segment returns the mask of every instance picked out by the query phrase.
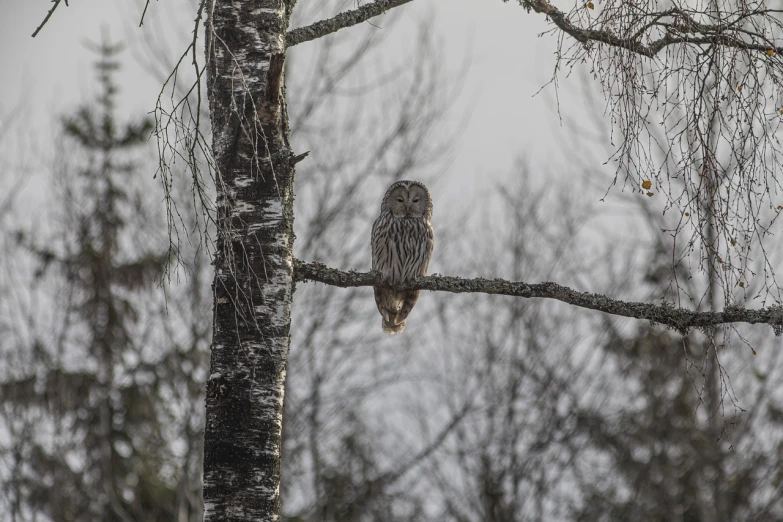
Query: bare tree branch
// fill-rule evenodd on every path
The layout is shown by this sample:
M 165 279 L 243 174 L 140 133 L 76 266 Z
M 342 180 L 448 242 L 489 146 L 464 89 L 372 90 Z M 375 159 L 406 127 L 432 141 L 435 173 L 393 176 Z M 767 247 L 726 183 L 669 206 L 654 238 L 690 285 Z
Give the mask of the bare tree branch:
M 55 11 L 62 1 L 63 0 L 52 0 L 53 5 L 41 23 L 32 34 L 33 39 L 41 31 L 44 26 L 49 20 Z M 65 5 L 68 6 L 68 0 L 65 0 Z
M 628 31 L 629 36 L 621 36 L 609 30 L 579 27 L 570 20 L 568 15 L 554 6 L 547 0 L 519 0 L 520 4 L 528 10 L 547 15 L 556 26 L 583 44 L 597 42 L 624 49 L 648 57 L 653 57 L 666 47 L 674 44 L 719 45 L 742 50 L 755 50 L 763 53 L 768 51 L 783 52 L 783 48 L 776 46 L 771 39 L 742 23 L 746 20 L 756 17 L 762 18 L 780 12 L 779 10 L 759 8 L 749 12 L 745 10 L 728 13 L 731 17 L 714 24 L 699 24 L 694 18 L 700 14 L 697 10 L 689 11 L 675 7 L 663 11 L 646 13 L 635 20 L 635 31 Z M 656 38 L 650 38 L 655 30 L 660 36 Z
M 598 294 L 576 291 L 553 282 L 531 284 L 494 279 L 477 278 L 473 279 L 436 275 L 420 277 L 407 285 L 393 286 L 385 282 L 379 274 L 371 272 L 343 272 L 318 263 L 307 263 L 294 259 L 294 279 L 301 282 L 314 281 L 338 287 L 391 286 L 397 290 L 414 289 L 460 293 L 481 293 L 529 298 L 545 298 L 558 300 L 576 306 L 600 311 L 614 315 L 648 320 L 665 325 L 685 334 L 690 328 L 703 328 L 732 323 L 770 324 L 778 335 L 783 332 L 783 307 L 774 306 L 758 309 L 746 309 L 738 306 L 728 307 L 722 312 L 701 312 L 678 308 L 666 303 L 656 304 L 620 301 Z
M 723 301 L 732 303 L 737 292 L 747 294 L 751 279 L 763 286 L 755 296 L 761 299 L 757 306 L 765 306 L 768 297 L 782 304 L 783 287 L 776 278 L 769 238 L 783 210 L 778 198 L 783 163 L 783 152 L 775 137 L 783 120 L 783 23 L 780 6 L 762 2 L 749 4 L 744 0 L 719 0 L 707 2 L 670 2 L 663 5 L 656 0 L 580 0 L 567 7 L 552 0 L 515 0 L 520 7 L 546 16 L 558 48 L 551 82 L 556 92 L 561 74 L 580 68 L 598 81 L 606 103 L 599 117 L 611 127 L 603 139 L 614 150 L 610 157 L 617 169 L 606 193 L 621 180 L 640 193 L 665 199 L 665 211 L 670 218 L 664 230 L 679 245 L 689 245 L 673 256 L 673 266 L 687 259 L 706 275 L 712 269 L 722 283 Z M 756 279 L 752 259 L 763 259 L 763 278 Z
M 341 29 L 353 26 L 385 13 L 388 10 L 402 5 L 408 3 L 413 0 L 376 0 L 375 2 L 364 5 L 354 10 L 345 11 L 329 19 L 319 21 L 307 26 L 300 27 L 287 32 L 286 39 L 286 46 L 291 47 L 300 43 L 317 39 L 337 31 Z

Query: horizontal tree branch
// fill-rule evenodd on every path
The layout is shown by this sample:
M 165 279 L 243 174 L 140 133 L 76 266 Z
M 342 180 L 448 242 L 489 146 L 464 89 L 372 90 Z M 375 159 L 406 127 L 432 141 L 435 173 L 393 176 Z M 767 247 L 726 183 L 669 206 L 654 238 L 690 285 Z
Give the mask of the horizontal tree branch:
M 743 11 L 730 14 L 735 16 L 737 20 L 727 19 L 718 24 L 702 24 L 695 21 L 689 12 L 676 7 L 657 12 L 644 12 L 637 17 L 640 27 L 629 37 L 622 37 L 607 29 L 598 30 L 579 27 L 572 23 L 567 14 L 551 4 L 549 0 L 518 0 L 519 4 L 530 11 L 546 15 L 557 27 L 583 44 L 596 42 L 627 50 L 648 57 L 653 57 L 666 47 L 677 44 L 710 45 L 719 45 L 738 49 L 765 52 L 772 50 L 776 53 L 783 53 L 783 48 L 776 46 L 768 39 L 756 32 L 744 28 L 741 24 L 735 22 L 753 17 L 766 17 L 780 11 L 772 9 L 759 9 L 754 12 Z M 645 32 L 653 27 L 665 30 L 665 34 L 657 39 L 645 41 Z M 672 18 L 674 22 L 662 22 L 663 18 Z M 650 19 L 654 21 L 641 23 Z
M 301 282 L 313 281 L 339 287 L 361 287 L 384 286 L 400 290 L 414 289 L 460 293 L 480 293 L 528 298 L 544 298 L 557 300 L 579 307 L 600 311 L 613 315 L 647 320 L 667 326 L 685 334 L 690 328 L 703 328 L 734 323 L 765 324 L 772 325 L 777 335 L 783 330 L 783 307 L 775 306 L 759 309 L 747 309 L 739 307 L 730 307 L 720 312 L 700 312 L 674 307 L 669 304 L 654 304 L 616 300 L 603 295 L 577 291 L 553 282 L 530 284 L 522 282 L 511 282 L 500 279 L 488 279 L 480 278 L 468 279 L 450 276 L 435 275 L 420 277 L 405 286 L 394 286 L 384 282 L 380 274 L 373 272 L 340 271 L 318 263 L 308 263 L 294 259 L 294 279 Z
M 319 21 L 307 26 L 296 28 L 288 32 L 286 36 L 286 46 L 291 47 L 297 44 L 317 39 L 345 28 L 353 26 L 380 15 L 393 8 L 410 2 L 413 0 L 377 0 L 371 3 L 366 4 L 356 9 L 343 12 L 331 18 Z

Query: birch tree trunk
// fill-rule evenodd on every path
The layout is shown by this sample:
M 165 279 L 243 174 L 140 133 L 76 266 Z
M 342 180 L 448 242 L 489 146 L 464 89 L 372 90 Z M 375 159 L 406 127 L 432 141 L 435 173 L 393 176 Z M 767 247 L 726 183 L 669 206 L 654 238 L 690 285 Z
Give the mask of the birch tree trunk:
M 283 83 L 286 31 L 295 0 L 209 0 L 207 8 L 207 84 L 213 136 L 212 150 L 217 172 L 217 245 L 214 263 L 214 336 L 211 351 L 211 369 L 207 384 L 204 462 L 204 518 L 208 521 L 271 521 L 279 519 L 280 505 L 279 489 L 281 425 L 293 286 L 292 269 L 293 222 L 293 170 Z

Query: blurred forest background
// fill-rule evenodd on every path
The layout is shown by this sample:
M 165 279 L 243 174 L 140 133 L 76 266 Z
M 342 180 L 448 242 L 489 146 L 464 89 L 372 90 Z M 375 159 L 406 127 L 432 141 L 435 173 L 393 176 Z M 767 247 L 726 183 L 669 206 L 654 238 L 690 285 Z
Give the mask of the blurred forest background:
M 780 341 L 768 327 L 719 329 L 682 335 L 644 322 L 619 319 L 557 303 L 480 295 L 423 294 L 402 338 L 384 338 L 371 291 L 299 283 L 294 301 L 283 432 L 283 509 L 287 521 L 686 521 L 783 520 L 783 368 Z M 133 56 L 108 35 L 90 47 L 96 66 L 90 102 L 51 119 L 58 139 L 49 155 L 45 207 L 33 217 L 15 198 L 25 173 L 15 163 L 0 162 L 0 521 L 200 521 L 204 384 L 208 375 L 211 317 L 210 230 L 185 168 L 170 178 L 178 229 L 168 229 L 152 131 L 156 114 L 123 114 L 116 106 L 123 93 L 115 74 Z M 426 21 L 410 36 L 419 52 L 394 56 L 381 44 L 398 29 L 394 15 L 384 20 L 384 32 L 368 26 L 327 38 L 290 56 L 286 76 L 294 151 L 313 151 L 297 168 L 295 257 L 344 269 L 369 267 L 369 233 L 385 188 L 397 179 L 420 179 L 433 188 L 437 242 L 431 270 L 444 274 L 555 282 L 628 300 L 668 301 L 705 310 L 723 305 L 718 277 L 672 246 L 670 220 L 651 198 L 615 190 L 598 206 L 611 178 L 598 172 L 600 153 L 591 161 L 564 144 L 562 154 L 571 164 L 571 184 L 530 169 L 522 151 L 500 183 L 470 197 L 470 212 L 451 208 L 438 189 L 448 179 L 460 130 L 446 125 L 470 68 L 446 70 L 436 30 Z M 147 69 L 162 84 L 174 64 L 156 58 L 151 45 Z M 0 141 L 23 129 L 24 121 L 5 110 Z M 296 14 L 310 18 L 331 7 L 310 3 Z M 769 246 L 762 262 L 779 268 L 780 252 Z M 607 142 L 609 131 L 598 126 L 584 139 Z M 750 282 L 737 291 L 753 296 L 765 282 Z M 202 132 L 208 133 L 208 113 L 202 112 Z

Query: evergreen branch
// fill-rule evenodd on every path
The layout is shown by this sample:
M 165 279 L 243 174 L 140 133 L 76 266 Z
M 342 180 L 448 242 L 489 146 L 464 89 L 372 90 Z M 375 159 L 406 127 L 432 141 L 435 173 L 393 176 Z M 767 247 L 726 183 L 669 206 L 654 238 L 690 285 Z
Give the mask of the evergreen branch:
M 353 26 L 380 15 L 393 8 L 408 3 L 413 0 L 377 0 L 371 3 L 366 4 L 354 10 L 345 11 L 331 18 L 319 21 L 307 26 L 300 27 L 287 32 L 286 39 L 286 46 L 291 47 L 297 44 L 317 39 L 345 28 Z
M 600 294 L 581 292 L 550 282 L 532 284 L 495 279 L 475 278 L 471 279 L 449 276 L 435 275 L 420 277 L 405 285 L 389 285 L 377 272 L 345 272 L 317 263 L 309 263 L 294 259 L 294 279 L 301 282 L 313 281 L 339 287 L 385 286 L 399 290 L 411 290 L 415 289 L 456 293 L 479 293 L 520 297 L 553 299 L 576 306 L 599 311 L 613 315 L 646 320 L 665 325 L 684 334 L 691 328 L 707 328 L 732 323 L 767 324 L 773 327 L 777 335 L 783 332 L 783 307 L 774 306 L 758 309 L 749 309 L 733 306 L 719 312 L 700 312 L 675 307 L 669 303 L 654 304 L 616 300 Z

